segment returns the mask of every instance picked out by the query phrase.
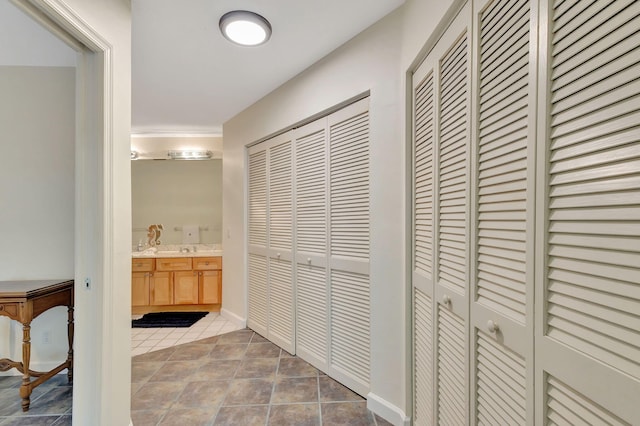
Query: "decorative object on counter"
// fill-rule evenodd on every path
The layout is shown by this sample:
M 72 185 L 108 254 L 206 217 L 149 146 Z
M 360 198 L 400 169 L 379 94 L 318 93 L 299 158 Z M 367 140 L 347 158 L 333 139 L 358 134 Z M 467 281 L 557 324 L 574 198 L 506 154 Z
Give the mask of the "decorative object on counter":
M 156 313 L 146 313 L 141 319 L 132 320 L 132 328 L 184 328 L 189 327 L 208 314 L 208 312 L 158 312 Z
M 148 237 L 148 244 L 153 247 L 157 246 L 161 244 L 160 237 L 161 233 L 164 229 L 162 224 L 154 224 L 149 226 L 147 235 Z

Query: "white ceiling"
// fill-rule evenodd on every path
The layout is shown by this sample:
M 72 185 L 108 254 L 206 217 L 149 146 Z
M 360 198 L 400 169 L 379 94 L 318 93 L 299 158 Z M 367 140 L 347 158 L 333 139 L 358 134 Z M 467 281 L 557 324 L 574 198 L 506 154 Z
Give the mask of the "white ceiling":
M 402 4 L 403 0 L 132 0 L 132 132 L 140 134 L 221 134 L 223 123 L 311 65 Z M 230 43 L 221 36 L 218 27 L 219 18 L 226 12 L 240 9 L 250 10 L 262 15 L 270 21 L 274 33 L 267 44 L 259 47 L 241 47 Z
M 132 133 L 147 135 L 221 135 L 223 123 L 314 63 L 402 4 L 401 0 L 132 0 Z M 7 0 L 0 0 L 0 65 L 51 66 L 75 66 L 76 56 L 75 52 L 16 8 Z M 272 38 L 263 46 L 250 48 L 234 45 L 224 39 L 218 29 L 219 18 L 227 11 L 245 9 L 259 13 L 269 20 L 273 28 Z

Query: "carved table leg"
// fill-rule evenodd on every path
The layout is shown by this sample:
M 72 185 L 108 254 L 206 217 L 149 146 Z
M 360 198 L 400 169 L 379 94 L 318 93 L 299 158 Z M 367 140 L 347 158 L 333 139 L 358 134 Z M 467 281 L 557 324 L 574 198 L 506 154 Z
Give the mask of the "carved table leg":
M 68 310 L 68 340 L 69 348 L 67 361 L 68 367 L 68 382 L 73 384 L 73 352 L 74 330 L 74 307 L 69 305 Z
M 30 366 L 30 354 L 31 350 L 30 335 L 30 323 L 28 324 L 23 324 L 23 336 L 22 355 L 23 377 L 22 384 L 20 388 L 20 395 L 22 399 L 22 409 L 24 413 L 29 410 L 30 402 L 30 395 L 32 390 L 29 370 Z

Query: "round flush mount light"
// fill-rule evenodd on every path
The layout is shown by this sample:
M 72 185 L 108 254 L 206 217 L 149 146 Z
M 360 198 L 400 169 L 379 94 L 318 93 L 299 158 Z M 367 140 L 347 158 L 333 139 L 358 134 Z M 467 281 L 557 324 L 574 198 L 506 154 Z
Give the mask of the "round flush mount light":
M 253 12 L 241 10 L 227 12 L 220 18 L 219 25 L 221 32 L 226 39 L 234 43 L 244 46 L 255 46 L 260 45 L 268 41 L 271 35 L 272 31 L 270 23 L 263 17 Z

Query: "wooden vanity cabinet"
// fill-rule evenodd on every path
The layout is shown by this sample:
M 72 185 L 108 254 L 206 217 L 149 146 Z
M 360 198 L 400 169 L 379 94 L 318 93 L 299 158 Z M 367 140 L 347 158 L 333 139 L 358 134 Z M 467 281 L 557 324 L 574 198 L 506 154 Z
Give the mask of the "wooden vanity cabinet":
M 132 280 L 131 284 L 132 294 L 132 306 L 146 306 L 150 304 L 150 285 L 151 275 L 154 269 L 154 263 L 155 259 L 133 259 L 132 264 Z
M 220 257 L 204 257 L 202 258 L 193 258 L 193 270 L 198 272 L 199 293 L 199 304 L 219 304 L 221 301 L 222 266 Z
M 161 271 L 157 271 L 151 274 L 150 285 L 150 305 L 156 306 L 161 305 L 170 305 L 174 304 L 173 278 L 171 272 Z
M 221 304 L 221 287 L 222 283 L 221 262 L 221 257 L 178 257 L 170 258 L 141 259 L 137 258 L 132 259 L 132 310 L 134 314 L 163 311 L 199 309 L 214 309 Z
M 199 294 L 198 271 L 178 271 L 173 273 L 174 279 L 174 304 L 179 305 L 199 304 Z

